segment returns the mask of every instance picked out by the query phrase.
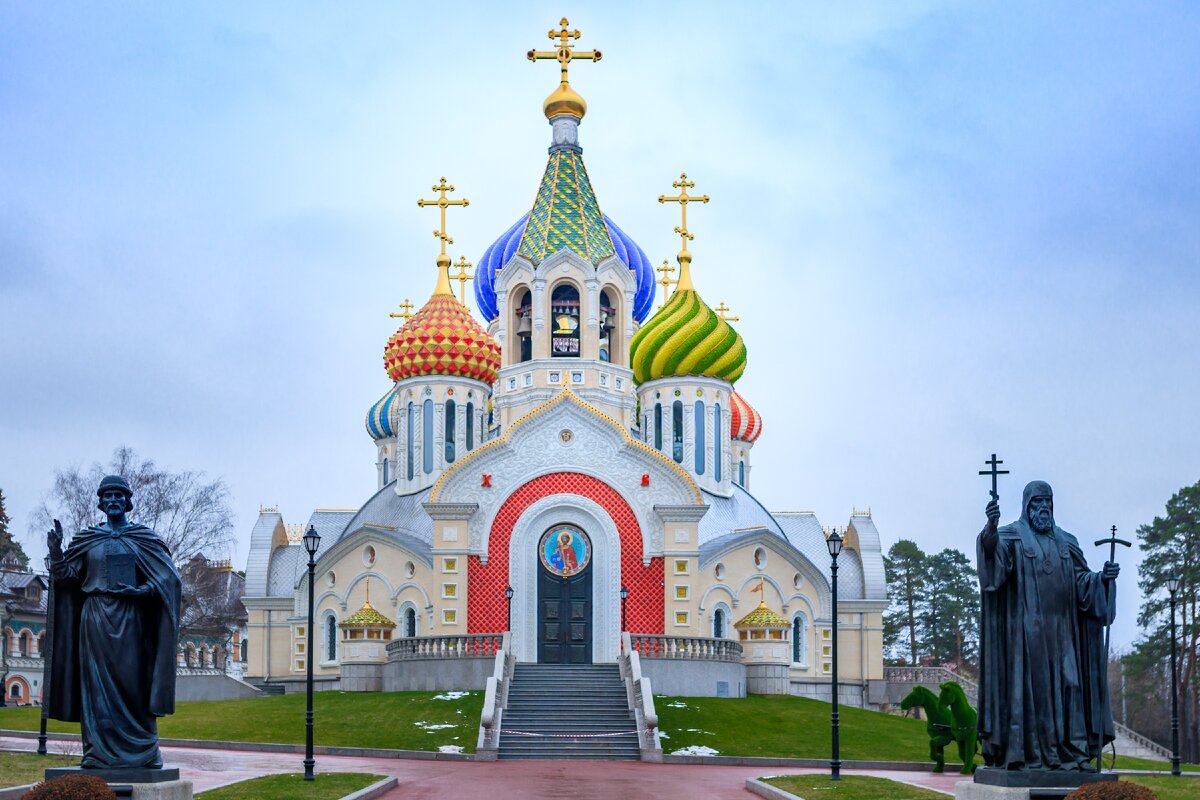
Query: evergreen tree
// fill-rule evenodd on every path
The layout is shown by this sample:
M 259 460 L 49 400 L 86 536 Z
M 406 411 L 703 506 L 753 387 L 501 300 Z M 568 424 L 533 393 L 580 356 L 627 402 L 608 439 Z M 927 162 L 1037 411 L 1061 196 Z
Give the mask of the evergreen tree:
M 908 664 L 916 665 L 918 656 L 918 630 L 917 609 L 927 583 L 925 563 L 927 556 L 914 541 L 903 539 L 893 544 L 885 558 L 885 565 L 890 604 L 884 619 L 884 646 L 892 657 L 902 659 L 903 645 L 907 645 Z
M 20 543 L 15 540 L 9 527 L 11 519 L 6 511 L 3 490 L 0 488 L 0 561 L 10 554 L 15 556 L 20 563 L 22 568 L 27 568 L 29 559 Z
M 980 602 L 977 574 L 969 558 L 957 549 L 948 548 L 926 558 L 926 589 L 920 604 L 919 620 L 923 633 L 923 650 L 940 663 L 954 663 L 974 673 L 977 666 L 978 650 Z

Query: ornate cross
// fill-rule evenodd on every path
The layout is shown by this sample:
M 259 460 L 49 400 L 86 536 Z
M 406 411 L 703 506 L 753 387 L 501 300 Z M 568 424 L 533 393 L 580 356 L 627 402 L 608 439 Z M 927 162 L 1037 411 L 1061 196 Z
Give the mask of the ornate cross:
M 466 283 L 474 278 L 474 273 L 468 272 L 468 269 L 474 265 L 466 261 L 465 256 L 460 256 L 460 260 L 453 265 L 458 268 L 458 272 L 454 274 L 449 275 L 449 279 L 459 281 L 460 285 L 460 303 L 469 309 L 465 302 L 465 287 Z
M 389 313 L 389 317 L 394 318 L 401 318 L 406 321 L 413 316 L 412 310 L 414 307 L 407 297 L 405 301 L 397 306 L 401 309 L 400 313 Z
M 574 51 L 574 46 L 570 40 L 579 38 L 582 34 L 579 30 L 570 31 L 568 19 L 564 17 L 560 21 L 561 30 L 557 31 L 551 29 L 548 33 L 548 37 L 551 41 L 558 39 L 558 48 L 554 51 L 539 51 L 533 48 L 527 52 L 527 57 L 532 63 L 538 60 L 555 59 L 560 63 L 562 85 L 568 85 L 568 68 L 571 61 L 577 59 L 587 59 L 597 63 L 602 57 L 600 50 L 582 51 Z
M 735 321 L 740 321 L 740 316 L 726 316 L 727 312 L 731 310 L 723 301 L 715 308 L 721 320 L 728 322 Z
M 688 195 L 687 190 L 695 186 L 694 181 L 688 181 L 686 173 L 681 173 L 680 180 L 673 182 L 672 186 L 681 190 L 678 196 L 669 196 L 661 195 L 657 198 L 660 203 L 671 202 L 680 203 L 682 216 L 681 225 L 676 227 L 675 232 L 681 235 L 682 243 L 681 250 L 687 250 L 687 242 L 695 237 L 687 230 L 687 204 L 692 201 L 707 204 L 711 198 L 707 195 L 694 196 Z
M 446 234 L 446 209 L 450 206 L 456 206 L 467 207 L 470 203 L 466 197 L 459 200 L 451 200 L 447 198 L 446 193 L 455 191 L 455 186 L 446 183 L 446 177 L 442 176 L 438 185 L 433 185 L 432 190 L 441 192 L 439 198 L 427 200 L 418 198 L 417 205 L 422 208 L 428 205 L 437 206 L 440 210 L 440 229 L 432 232 L 439 239 L 441 246 L 441 255 L 445 257 L 445 250 L 446 244 L 453 244 L 454 240 Z
M 659 307 L 665 306 L 671 286 L 678 283 L 678 281 L 668 276 L 675 271 L 675 267 L 669 265 L 669 261 L 664 259 L 662 267 L 656 268 L 657 272 L 662 273 L 663 277 L 655 282 L 663 287 L 663 292 L 662 301 Z
M 992 499 L 998 500 L 998 495 L 997 491 L 998 487 L 997 480 L 997 476 L 1010 474 L 1008 470 L 1001 470 L 997 467 L 1004 462 L 998 459 L 994 452 L 989 461 L 985 461 L 985 465 L 989 465 L 992 469 L 979 471 L 979 475 L 990 475 L 992 484 L 991 489 L 991 495 Z

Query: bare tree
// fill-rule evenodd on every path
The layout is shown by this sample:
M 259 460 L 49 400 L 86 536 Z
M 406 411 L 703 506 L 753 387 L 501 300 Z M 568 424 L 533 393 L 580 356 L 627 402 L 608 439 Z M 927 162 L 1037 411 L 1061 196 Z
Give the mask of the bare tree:
M 128 481 L 134 493 L 134 520 L 153 529 L 165 540 L 176 562 L 181 565 L 200 553 L 227 554 L 232 546 L 233 517 L 228 486 L 221 478 L 206 482 L 203 472 L 187 471 L 175 472 L 161 468 L 151 459 L 142 460 L 132 448 L 121 446 L 114 451 L 111 462 L 107 465 L 96 463 L 85 469 L 78 465 L 55 471 L 53 485 L 32 515 L 30 527 L 32 535 L 43 537 L 55 518 L 62 521 L 65 529 L 71 532 L 82 530 L 100 521 L 102 514 L 98 509 L 96 489 L 103 475 L 118 474 Z

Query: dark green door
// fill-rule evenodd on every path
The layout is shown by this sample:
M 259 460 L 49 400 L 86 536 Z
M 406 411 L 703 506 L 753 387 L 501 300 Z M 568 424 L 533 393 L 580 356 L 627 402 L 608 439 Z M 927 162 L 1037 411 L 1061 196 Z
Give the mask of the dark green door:
M 560 577 L 539 563 L 538 594 L 538 663 L 556 663 L 587 664 L 592 662 L 592 612 L 591 605 L 592 589 L 591 566 L 590 561 L 582 570 L 568 577 Z

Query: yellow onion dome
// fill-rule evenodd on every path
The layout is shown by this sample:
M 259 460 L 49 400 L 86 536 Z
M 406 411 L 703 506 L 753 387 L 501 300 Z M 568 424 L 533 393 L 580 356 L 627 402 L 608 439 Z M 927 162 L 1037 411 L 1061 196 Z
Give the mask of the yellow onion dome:
M 767 607 L 764 602 L 760 602 L 759 606 L 733 625 L 737 628 L 790 628 L 790 623 Z
M 586 115 L 587 105 L 583 97 L 572 89 L 568 82 L 564 81 L 544 100 L 543 109 L 546 119 L 552 119 L 556 116 L 566 114 L 581 119 Z
M 391 620 L 373 607 L 368 599 L 362 608 L 341 622 L 337 627 L 344 628 L 396 628 L 396 623 Z
M 385 346 L 384 362 L 388 375 L 395 381 L 416 377 L 441 375 L 475 379 L 490 384 L 495 380 L 501 361 L 499 345 L 471 315 L 470 311 L 454 297 L 445 278 L 446 269 L 439 261 L 440 275 L 437 288 L 429 301 L 392 335 Z
M 642 383 L 666 377 L 701 376 L 716 378 L 733 384 L 746 369 L 747 350 L 741 337 L 726 320 L 705 304 L 692 285 L 687 270 L 691 255 L 685 250 L 679 254 L 681 277 L 677 288 L 665 305 L 640 328 L 630 344 L 630 360 L 636 382 Z

